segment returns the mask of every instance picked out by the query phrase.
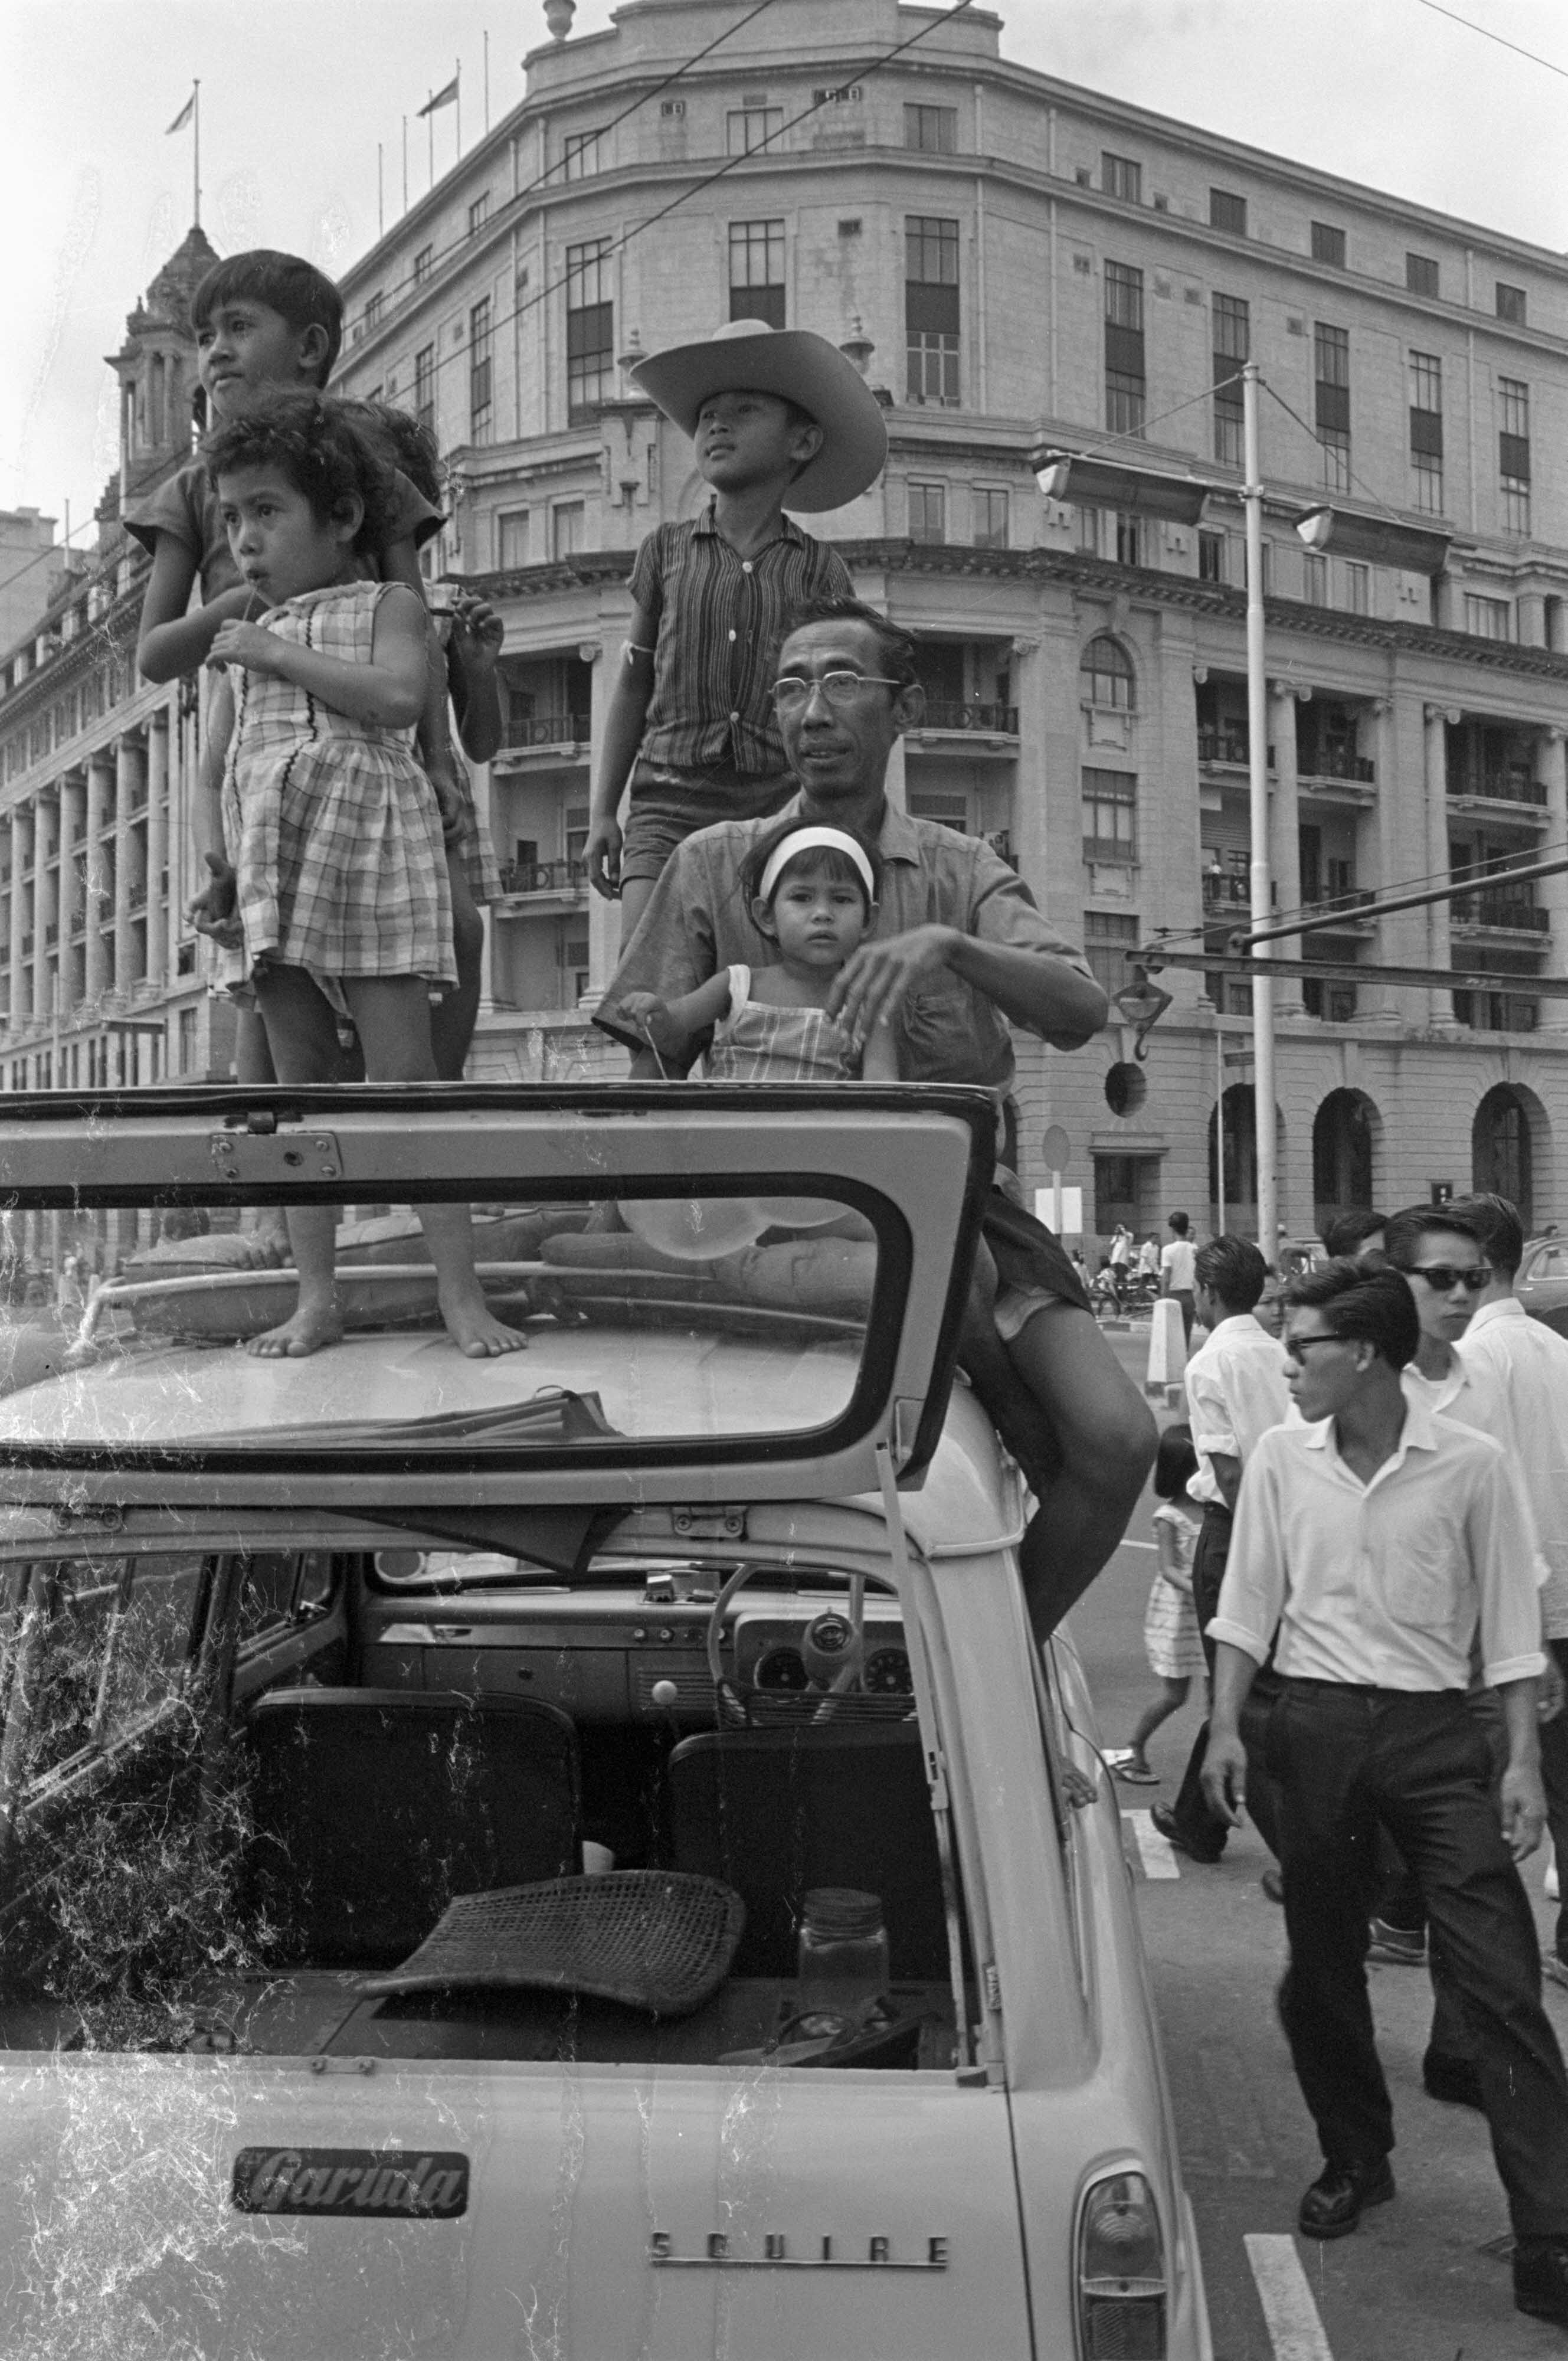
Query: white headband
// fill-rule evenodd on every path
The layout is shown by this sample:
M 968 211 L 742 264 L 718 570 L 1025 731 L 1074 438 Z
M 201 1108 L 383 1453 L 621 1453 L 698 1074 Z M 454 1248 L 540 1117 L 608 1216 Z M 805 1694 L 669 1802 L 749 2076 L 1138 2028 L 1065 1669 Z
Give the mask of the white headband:
M 862 847 L 845 832 L 828 826 L 807 826 L 794 830 L 776 846 L 765 865 L 758 889 L 758 898 L 766 904 L 783 869 L 798 855 L 809 850 L 828 849 L 840 852 L 850 858 L 863 882 L 868 903 L 874 904 L 876 897 L 875 882 L 871 863 Z

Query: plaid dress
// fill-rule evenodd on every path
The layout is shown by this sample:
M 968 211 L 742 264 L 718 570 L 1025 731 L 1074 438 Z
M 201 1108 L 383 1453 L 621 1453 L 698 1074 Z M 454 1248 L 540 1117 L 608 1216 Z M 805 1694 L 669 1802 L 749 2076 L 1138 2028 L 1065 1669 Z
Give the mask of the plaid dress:
M 730 996 L 729 1014 L 717 1025 L 704 1064 L 705 1079 L 736 1082 L 822 1082 L 859 1078 L 861 1053 L 848 1032 L 819 1008 L 782 1006 L 751 1000 L 750 967 L 737 964 L 729 968 Z
M 264 960 L 306 969 L 323 983 L 341 978 L 420 974 L 433 983 L 455 983 L 450 895 L 439 811 L 433 791 L 411 753 L 412 732 L 352 720 L 281 679 L 236 667 L 236 720 L 223 796 L 225 839 L 235 871 L 247 968 Z M 356 664 L 369 663 L 376 610 L 392 585 L 357 581 L 304 594 L 263 616 L 262 626 L 324 655 Z

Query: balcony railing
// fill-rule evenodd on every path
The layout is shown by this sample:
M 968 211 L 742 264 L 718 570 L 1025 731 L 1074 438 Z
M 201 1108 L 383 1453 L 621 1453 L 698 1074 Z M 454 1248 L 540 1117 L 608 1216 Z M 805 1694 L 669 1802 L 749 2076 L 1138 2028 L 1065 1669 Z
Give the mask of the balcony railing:
M 1017 708 L 1005 704 L 927 699 L 921 728 L 954 731 L 984 731 L 1013 736 L 1018 735 Z
M 513 718 L 507 722 L 501 753 L 563 744 L 587 744 L 591 736 L 591 717 L 579 714 L 550 713 Z
M 1528 897 L 1502 891 L 1484 891 L 1455 898 L 1451 906 L 1453 924 L 1545 934 L 1550 928 L 1550 913 Z
M 1328 778 L 1360 784 L 1376 784 L 1376 768 L 1373 761 L 1343 747 L 1328 746 L 1315 749 L 1309 757 L 1299 762 L 1299 769 L 1301 778 Z
M 1202 874 L 1202 900 L 1205 908 L 1247 908 L 1250 905 L 1250 883 L 1246 874 L 1240 873 L 1209 871 Z
M 1249 761 L 1249 739 L 1246 730 L 1229 728 L 1201 729 L 1197 731 L 1199 762 L 1245 767 Z
M 564 860 L 546 863 L 506 863 L 500 869 L 502 889 L 509 894 L 536 894 L 574 892 L 587 887 L 588 876 L 587 864 L 584 860 Z
M 1544 807 L 1548 799 L 1545 783 L 1536 778 L 1528 763 L 1463 769 L 1450 769 L 1447 778 L 1447 792 L 1450 796 L 1509 801 Z

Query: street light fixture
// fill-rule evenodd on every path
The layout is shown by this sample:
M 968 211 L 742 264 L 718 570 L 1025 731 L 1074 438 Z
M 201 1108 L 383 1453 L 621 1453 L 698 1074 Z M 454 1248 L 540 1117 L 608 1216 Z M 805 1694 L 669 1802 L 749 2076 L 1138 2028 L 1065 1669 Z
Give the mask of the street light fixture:
M 1452 542 L 1451 533 L 1365 515 L 1324 504 L 1307 511 L 1296 522 L 1296 532 L 1308 549 L 1380 565 L 1431 578 L 1443 573 Z
M 1105 507 L 1169 522 L 1194 525 L 1199 522 L 1214 487 L 1185 476 L 1171 475 L 1111 457 L 1073 453 L 1043 444 L 1032 449 L 1029 464 L 1044 496 L 1056 501 L 1090 507 Z

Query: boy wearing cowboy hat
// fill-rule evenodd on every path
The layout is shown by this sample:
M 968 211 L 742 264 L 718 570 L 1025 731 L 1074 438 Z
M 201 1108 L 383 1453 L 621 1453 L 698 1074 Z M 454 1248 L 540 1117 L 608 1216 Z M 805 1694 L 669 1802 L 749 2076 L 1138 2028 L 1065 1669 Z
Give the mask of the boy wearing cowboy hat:
M 739 320 L 707 339 L 651 357 L 631 372 L 637 384 L 695 443 L 697 470 L 713 492 L 705 512 L 689 523 L 660 526 L 641 543 L 630 580 L 635 608 L 631 633 L 610 706 L 587 851 L 592 884 L 622 904 L 622 941 L 629 941 L 669 853 L 693 831 L 720 820 L 763 818 L 781 809 L 794 790 L 771 697 L 773 656 L 784 616 L 805 600 L 854 595 L 843 562 L 782 511 L 819 512 L 845 506 L 876 480 L 888 445 L 882 409 L 857 370 L 832 344 L 810 332 L 776 330 L 758 320 Z M 624 834 L 616 818 L 630 778 L 630 796 Z

